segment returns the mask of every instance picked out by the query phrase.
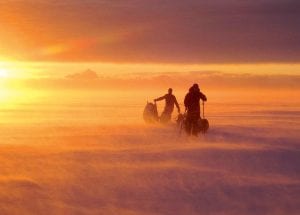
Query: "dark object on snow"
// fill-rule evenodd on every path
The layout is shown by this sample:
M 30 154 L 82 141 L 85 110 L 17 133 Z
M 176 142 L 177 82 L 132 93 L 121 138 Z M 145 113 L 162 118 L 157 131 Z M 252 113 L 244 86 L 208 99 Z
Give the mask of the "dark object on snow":
M 158 122 L 159 117 L 158 116 L 157 105 L 149 102 L 148 101 L 144 109 L 143 116 L 144 119 L 146 123 L 151 123 Z
M 187 114 L 179 114 L 177 118 L 177 125 L 178 125 L 180 129 L 180 133 L 183 129 L 185 130 L 187 134 L 191 134 L 191 133 L 196 136 L 199 134 L 197 133 L 205 133 L 208 131 L 209 127 L 209 123 L 207 119 L 199 119 L 194 123 L 190 123 L 190 122 L 187 118 Z
M 209 124 L 208 120 L 204 118 L 200 118 L 194 123 L 190 123 L 191 121 L 187 119 L 187 115 L 186 113 L 184 114 L 179 114 L 176 121 L 180 129 L 180 134 L 184 128 L 187 134 L 192 134 L 196 136 L 199 134 L 197 133 L 205 133 L 207 132 L 209 128 Z
M 199 132 L 206 133 L 209 128 L 209 123 L 207 119 L 199 119 L 198 122 L 198 126 Z
M 185 122 L 184 126 L 187 133 L 190 135 L 192 134 L 196 136 L 201 131 L 207 131 L 208 127 L 208 121 L 202 121 L 205 119 L 204 116 L 204 102 L 207 101 L 207 97 L 201 92 L 198 84 L 194 84 L 189 90 L 189 91 L 186 95 L 184 100 L 184 104 L 186 108 L 187 114 L 186 112 Z M 200 100 L 204 101 L 203 102 L 203 119 L 201 119 L 200 106 Z
M 190 135 L 192 134 L 196 136 L 199 134 L 197 133 L 205 133 L 208 131 L 209 127 L 209 123 L 207 119 L 205 119 L 204 112 L 204 100 L 203 103 L 203 118 L 200 117 L 197 112 L 196 116 L 190 113 L 180 114 L 178 115 L 177 119 L 177 123 L 180 129 L 180 135 L 183 128 L 189 136 Z

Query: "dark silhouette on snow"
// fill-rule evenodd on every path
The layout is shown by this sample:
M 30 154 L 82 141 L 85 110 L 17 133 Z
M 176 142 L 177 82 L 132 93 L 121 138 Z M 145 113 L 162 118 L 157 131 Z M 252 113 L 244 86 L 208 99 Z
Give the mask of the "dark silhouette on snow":
M 184 103 L 187 113 L 185 125 L 186 132 L 190 135 L 190 134 L 197 135 L 199 131 L 198 127 L 199 127 L 198 123 L 201 118 L 200 115 L 200 99 L 204 101 L 207 101 L 207 97 L 201 92 L 199 87 L 198 84 L 194 84 L 189 90 L 189 91 L 185 97 L 184 102 Z
M 164 96 L 154 99 L 154 102 L 161 101 L 161 100 L 165 100 L 165 105 L 164 110 L 161 115 L 160 117 L 160 121 L 164 123 L 166 123 L 170 121 L 172 113 L 174 109 L 174 106 L 175 104 L 178 110 L 178 113 L 180 113 L 180 108 L 176 98 L 172 93 L 172 88 L 169 88 L 168 90 L 168 94 L 165 94 Z

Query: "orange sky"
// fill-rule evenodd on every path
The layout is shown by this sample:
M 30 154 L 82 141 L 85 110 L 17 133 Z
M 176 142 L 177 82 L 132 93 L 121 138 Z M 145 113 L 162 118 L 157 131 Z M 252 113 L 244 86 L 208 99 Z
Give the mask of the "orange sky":
M 63 1 L 49 0 L 8 0 L 0 2 L 0 79 L 18 78 L 27 79 L 63 79 L 69 74 L 82 72 L 88 69 L 95 71 L 102 78 L 128 79 L 130 84 L 133 78 L 154 79 L 162 75 L 170 77 L 174 76 L 174 82 L 182 80 L 196 82 L 205 80 L 214 85 L 248 83 L 257 86 L 265 80 L 269 80 L 266 85 L 276 87 L 282 77 L 283 86 L 295 86 L 295 82 L 300 75 L 300 49 L 299 45 L 300 31 L 298 25 L 300 4 L 296 1 L 270 0 L 239 1 L 231 0 L 215 0 L 211 1 L 197 0 L 168 0 L 164 1 L 156 0 L 149 1 L 145 0 L 67 0 Z M 216 75 L 222 76 L 222 80 L 216 81 Z M 268 76 L 273 76 L 271 82 Z
M 268 0 L 264 1 L 258 0 L 252 1 L 216 0 L 212 1 L 196 0 L 149 1 L 143 0 L 103 0 L 99 1 L 93 0 L 82 1 L 76 0 L 57 1 L 53 0 L 9 0 L 0 2 L 0 59 L 31 61 L 88 61 L 122 63 L 179 63 L 190 64 L 213 63 L 294 63 L 300 60 L 300 53 L 299 40 L 300 36 L 299 23 L 300 6 L 298 1 Z

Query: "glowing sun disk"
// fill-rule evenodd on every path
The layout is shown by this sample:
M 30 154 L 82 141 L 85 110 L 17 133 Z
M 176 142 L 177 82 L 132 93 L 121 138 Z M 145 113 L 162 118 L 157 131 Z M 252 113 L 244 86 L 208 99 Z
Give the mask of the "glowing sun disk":
M 0 78 L 4 78 L 8 77 L 8 71 L 4 69 L 0 69 Z

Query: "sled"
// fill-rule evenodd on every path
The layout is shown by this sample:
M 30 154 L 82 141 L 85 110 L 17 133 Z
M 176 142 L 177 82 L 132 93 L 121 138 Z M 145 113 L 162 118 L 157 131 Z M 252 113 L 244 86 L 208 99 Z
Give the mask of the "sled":
M 157 109 L 157 105 L 153 103 L 149 102 L 148 101 L 144 109 L 143 114 L 143 118 L 146 123 L 154 123 L 159 121 L 159 118 Z
M 200 118 L 197 123 L 197 128 L 192 128 L 195 129 L 196 129 L 196 133 L 205 133 L 207 132 L 209 128 L 209 124 L 208 120 L 204 117 L 204 101 L 203 103 L 203 109 L 202 114 L 203 112 L 203 118 L 200 117 Z M 183 114 L 179 114 L 176 121 L 178 126 L 179 126 L 180 132 L 181 135 L 182 130 L 186 130 L 187 118 L 187 114 L 185 113 Z

